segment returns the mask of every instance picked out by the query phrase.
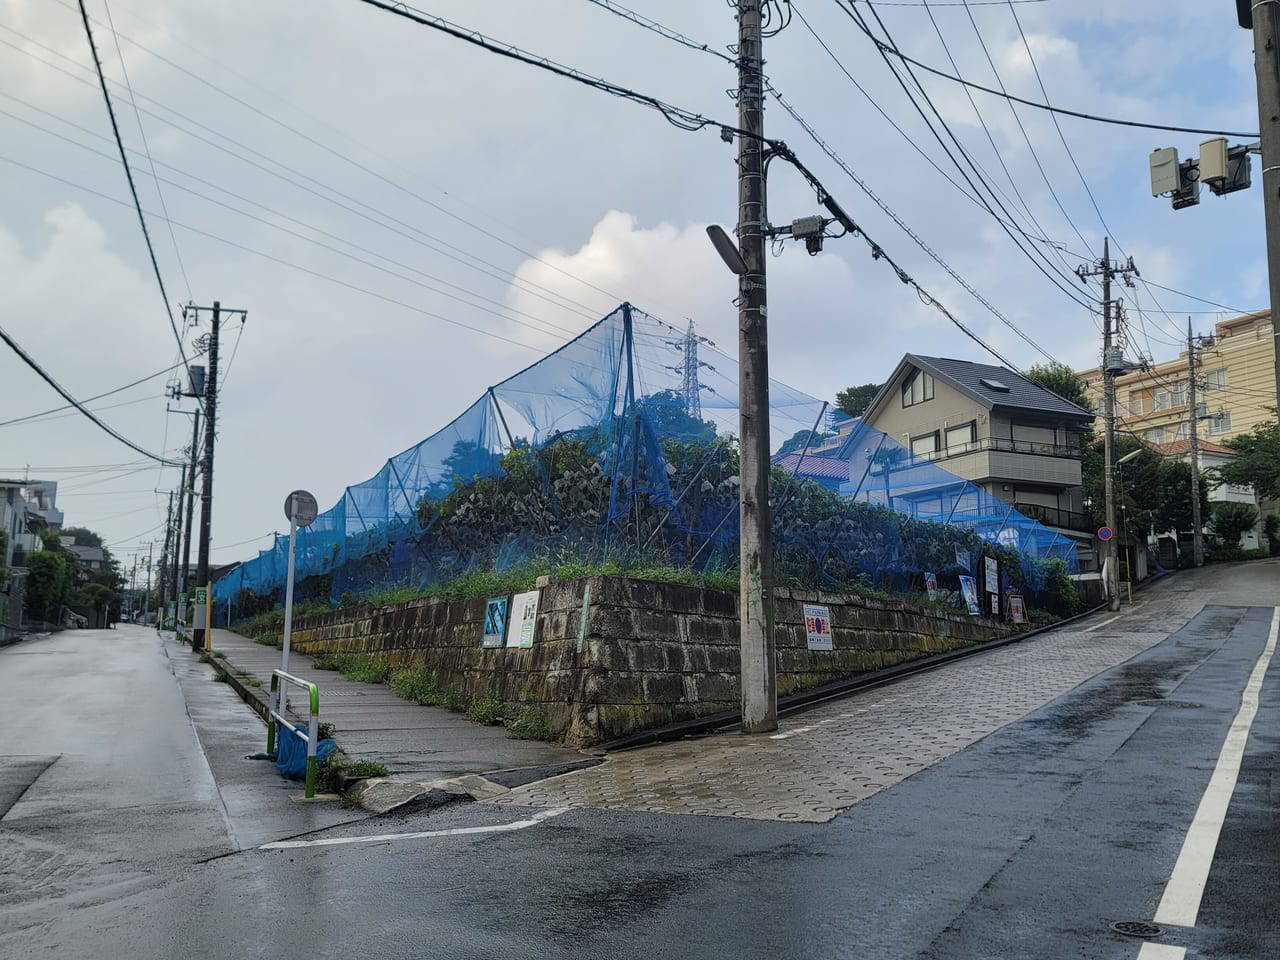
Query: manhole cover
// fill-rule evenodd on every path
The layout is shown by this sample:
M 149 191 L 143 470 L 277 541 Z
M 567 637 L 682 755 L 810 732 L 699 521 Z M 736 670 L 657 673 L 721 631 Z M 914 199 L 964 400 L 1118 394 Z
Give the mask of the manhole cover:
M 1152 707 L 1166 707 L 1188 709 L 1199 708 L 1203 705 L 1196 702 L 1157 698 L 1133 701 L 1137 705 Z
M 1111 924 L 1111 929 L 1123 935 L 1142 938 L 1148 938 L 1159 936 L 1163 931 L 1157 924 L 1141 921 L 1120 921 Z

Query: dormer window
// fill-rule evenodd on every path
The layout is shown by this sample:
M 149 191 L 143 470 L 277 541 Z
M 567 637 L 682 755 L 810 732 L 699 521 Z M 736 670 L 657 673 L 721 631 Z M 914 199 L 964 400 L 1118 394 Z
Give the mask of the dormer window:
M 934 398 L 934 379 L 931 374 L 916 368 L 904 382 L 902 388 L 902 407 L 907 407 L 930 400 Z

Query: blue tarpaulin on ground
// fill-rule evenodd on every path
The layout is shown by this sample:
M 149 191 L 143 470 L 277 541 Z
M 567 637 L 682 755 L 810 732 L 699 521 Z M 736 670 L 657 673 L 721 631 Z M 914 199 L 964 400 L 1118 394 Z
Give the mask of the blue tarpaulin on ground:
M 278 729 L 279 734 L 277 745 L 276 766 L 281 775 L 288 779 L 295 780 L 305 779 L 307 760 L 307 742 L 297 736 L 281 725 Z M 317 769 L 322 768 L 326 760 L 338 747 L 333 739 L 321 739 L 317 746 Z

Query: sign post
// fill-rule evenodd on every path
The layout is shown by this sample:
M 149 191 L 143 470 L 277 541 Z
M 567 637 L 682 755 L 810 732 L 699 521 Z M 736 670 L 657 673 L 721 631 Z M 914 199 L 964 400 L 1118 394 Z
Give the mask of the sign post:
M 317 517 L 317 502 L 314 496 L 305 490 L 296 490 L 286 498 L 284 506 L 286 516 L 290 521 L 290 530 L 283 632 L 282 671 L 287 673 L 290 649 L 292 612 L 295 576 L 295 556 L 296 534 L 298 528 L 309 526 Z

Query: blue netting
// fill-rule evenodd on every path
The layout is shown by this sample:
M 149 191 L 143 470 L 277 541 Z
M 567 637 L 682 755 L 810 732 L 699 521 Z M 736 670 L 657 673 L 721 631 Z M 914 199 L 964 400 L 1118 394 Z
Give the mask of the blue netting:
M 700 340 L 625 304 L 569 343 L 489 390 L 446 427 L 386 462 L 372 478 L 348 488 L 339 502 L 298 533 L 297 572 L 301 596 L 330 598 L 395 584 L 426 586 L 477 569 L 498 569 L 536 557 L 579 557 L 617 551 L 658 554 L 672 563 L 700 570 L 735 567 L 738 535 L 737 362 Z M 1059 558 L 1075 571 L 1075 546 L 986 492 L 906 450 L 871 427 L 858 426 L 836 451 L 784 461 L 792 477 L 774 471 L 774 536 L 781 577 L 812 586 L 844 584 L 860 579 L 903 589 L 924 570 L 945 574 L 986 541 L 1021 551 L 1024 582 L 1034 591 L 1044 558 Z M 289 538 L 283 537 L 213 585 L 219 612 L 278 600 L 286 570 Z M 822 402 L 775 381 L 770 381 L 770 426 L 775 442 L 815 427 L 825 410 Z

